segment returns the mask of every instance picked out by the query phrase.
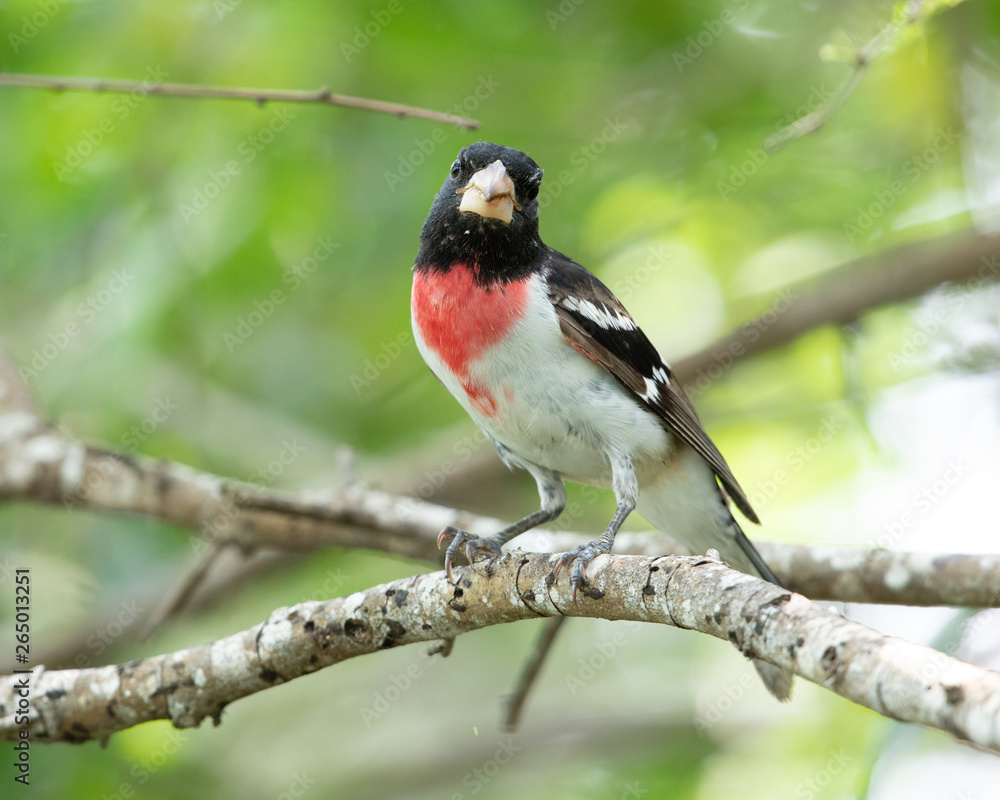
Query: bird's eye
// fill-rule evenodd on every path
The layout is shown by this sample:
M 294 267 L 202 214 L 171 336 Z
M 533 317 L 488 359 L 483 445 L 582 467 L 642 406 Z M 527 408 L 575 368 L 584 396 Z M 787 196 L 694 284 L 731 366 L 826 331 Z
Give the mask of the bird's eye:
M 530 200 L 534 198 L 538 195 L 543 173 L 542 169 L 537 169 L 529 175 L 526 181 L 526 189 L 524 193 L 525 200 Z
M 451 167 L 450 174 L 452 178 L 457 178 L 461 171 L 461 163 L 459 159 L 456 159 Z

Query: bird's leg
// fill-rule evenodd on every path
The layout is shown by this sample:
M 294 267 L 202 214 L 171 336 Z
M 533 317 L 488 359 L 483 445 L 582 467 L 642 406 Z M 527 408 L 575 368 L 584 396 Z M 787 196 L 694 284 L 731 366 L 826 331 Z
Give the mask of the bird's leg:
M 556 473 L 546 470 L 533 470 L 539 490 L 541 508 L 489 537 L 479 537 L 472 533 L 452 526 L 445 527 L 438 536 L 437 543 L 439 548 L 444 539 L 451 534 L 453 538 L 445 552 L 445 569 L 449 580 L 453 580 L 451 570 L 454 557 L 464 543 L 466 556 L 472 564 L 474 550 L 486 550 L 495 558 L 501 556 L 501 546 L 511 539 L 539 525 L 556 519 L 564 510 L 567 498 L 562 480 Z
M 631 512 L 635 509 L 638 496 L 637 479 L 630 459 L 623 456 L 618 458 L 612 458 L 612 487 L 615 492 L 618 503 L 616 511 L 605 532 L 595 541 L 577 547 L 563 554 L 557 563 L 554 573 L 557 578 L 561 569 L 568 566 L 575 561 L 571 576 L 574 603 L 580 586 L 586 582 L 586 567 L 598 555 L 610 552 L 619 529 Z
M 451 567 L 458 549 L 464 544 L 467 557 L 471 565 L 473 558 L 473 553 L 476 549 L 489 551 L 493 557 L 500 557 L 502 544 L 540 524 L 548 522 L 558 517 L 562 509 L 550 510 L 542 508 L 489 537 L 479 537 L 468 531 L 451 526 L 445 527 L 440 533 L 437 540 L 438 548 L 447 536 L 454 536 L 445 553 L 445 567 L 449 580 L 452 580 Z
M 605 532 L 596 540 L 587 544 L 579 546 L 563 554 L 556 565 L 555 572 L 556 577 L 563 567 L 568 567 L 571 562 L 576 562 L 572 572 L 571 582 L 573 589 L 573 598 L 575 602 L 577 592 L 581 585 L 586 582 L 586 567 L 597 555 L 609 553 L 612 549 L 615 537 L 623 522 L 635 508 L 634 504 L 619 502 L 615 513 Z

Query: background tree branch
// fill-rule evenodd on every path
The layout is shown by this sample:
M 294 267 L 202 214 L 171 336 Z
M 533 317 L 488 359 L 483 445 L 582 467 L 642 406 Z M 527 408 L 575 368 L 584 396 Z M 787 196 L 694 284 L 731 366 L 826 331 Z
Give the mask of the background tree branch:
M 728 365 L 784 345 L 812 330 L 830 324 L 842 326 L 856 321 L 868 311 L 890 304 L 911 300 L 944 283 L 961 283 L 973 281 L 980 285 L 1000 277 L 1000 234 L 962 232 L 929 240 L 909 243 L 859 259 L 815 281 L 789 286 L 791 300 L 781 313 L 769 311 L 745 323 L 703 349 L 672 363 L 673 370 L 686 385 L 707 374 L 714 380 L 714 371 L 727 369 Z
M 435 541 L 440 530 L 451 525 L 487 535 L 503 527 L 503 521 L 356 485 L 333 490 L 297 493 L 279 492 L 196 470 L 177 463 L 86 445 L 67 437 L 41 419 L 12 364 L 0 356 L 0 499 L 45 503 L 100 512 L 132 513 L 152 517 L 197 532 L 209 546 L 233 545 L 248 553 L 260 548 L 306 550 L 324 546 L 370 549 L 436 563 L 442 557 Z M 789 587 L 816 600 L 986 607 L 1000 605 L 1000 560 L 996 556 L 911 554 L 879 550 L 831 548 L 760 542 L 761 552 Z M 617 552 L 656 554 L 686 552 L 682 546 L 660 533 L 620 535 Z M 517 543 L 523 548 L 562 552 L 587 538 L 581 533 L 540 530 L 523 535 Z M 183 597 L 189 597 L 194 588 L 185 580 Z

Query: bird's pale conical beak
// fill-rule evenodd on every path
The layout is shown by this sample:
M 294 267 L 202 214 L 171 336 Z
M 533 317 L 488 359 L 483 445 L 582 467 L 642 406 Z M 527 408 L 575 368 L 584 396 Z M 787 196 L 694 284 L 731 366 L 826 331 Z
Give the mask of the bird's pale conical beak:
M 520 210 L 521 206 L 516 202 L 514 185 L 502 162 L 498 159 L 474 174 L 466 186 L 456 191 L 463 196 L 458 211 L 475 213 L 481 216 L 496 218 L 508 224 L 511 222 L 514 209 Z

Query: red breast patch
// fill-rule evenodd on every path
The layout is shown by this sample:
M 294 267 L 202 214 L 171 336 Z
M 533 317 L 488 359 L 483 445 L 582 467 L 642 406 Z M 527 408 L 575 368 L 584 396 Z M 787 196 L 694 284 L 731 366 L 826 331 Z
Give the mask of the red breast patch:
M 473 271 L 465 264 L 455 264 L 446 273 L 432 268 L 415 271 L 411 303 L 412 316 L 424 341 L 460 380 L 474 406 L 486 416 L 495 416 L 497 409 L 496 399 L 485 385 L 469 379 L 469 364 L 479 358 L 485 350 L 500 341 L 523 316 L 528 300 L 528 279 L 485 287 L 475 281 Z

